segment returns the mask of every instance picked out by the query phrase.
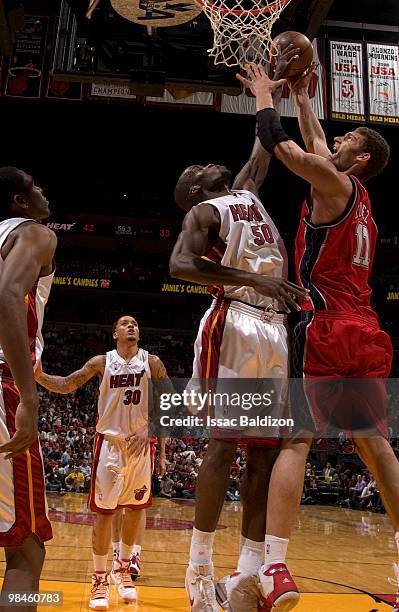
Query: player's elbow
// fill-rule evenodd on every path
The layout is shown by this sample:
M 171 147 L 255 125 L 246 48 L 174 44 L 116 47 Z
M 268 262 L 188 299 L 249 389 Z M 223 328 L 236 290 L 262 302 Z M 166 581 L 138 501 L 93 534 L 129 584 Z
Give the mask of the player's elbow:
M 184 275 L 186 268 L 186 257 L 179 254 L 171 257 L 169 263 L 169 273 L 172 278 L 182 279 Z
M 178 278 L 179 271 L 181 270 L 180 263 L 179 265 L 178 257 L 171 257 L 169 263 L 169 273 L 172 278 Z

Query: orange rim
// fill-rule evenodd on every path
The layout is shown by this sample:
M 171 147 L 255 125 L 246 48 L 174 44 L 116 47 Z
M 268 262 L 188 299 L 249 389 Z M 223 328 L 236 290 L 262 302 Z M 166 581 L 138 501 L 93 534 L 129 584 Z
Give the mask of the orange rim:
M 230 14 L 239 16 L 248 14 L 249 15 L 257 15 L 265 13 L 272 13 L 275 6 L 281 6 L 285 7 L 291 0 L 276 0 L 269 5 L 263 8 L 248 10 L 234 9 L 232 10 L 225 8 L 218 7 L 216 4 L 212 4 L 206 0 L 196 0 L 199 5 L 206 7 L 211 10 L 225 14 Z

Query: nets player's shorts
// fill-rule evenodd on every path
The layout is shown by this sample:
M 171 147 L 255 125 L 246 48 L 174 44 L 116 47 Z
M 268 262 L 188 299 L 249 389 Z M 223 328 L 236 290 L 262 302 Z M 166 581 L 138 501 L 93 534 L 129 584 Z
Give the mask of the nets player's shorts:
M 389 336 L 379 328 L 378 320 L 335 311 L 317 311 L 313 313 L 303 313 L 303 320 L 294 328 L 293 351 L 293 376 L 304 377 L 309 419 L 303 418 L 307 411 L 303 411 L 301 421 L 305 428 L 322 436 L 330 426 L 360 435 L 380 434 L 387 438 L 387 404 L 386 379 L 389 375 L 393 354 L 393 349 Z
M 125 440 L 96 432 L 93 457 L 93 474 L 91 482 L 88 504 L 92 511 L 107 514 L 113 513 L 116 509 L 126 507 L 139 510 L 152 506 L 151 485 L 151 479 L 153 468 L 154 446 L 150 445 L 138 455 L 134 456 L 128 452 Z
M 230 379 L 235 379 L 255 393 L 270 390 L 270 379 L 275 379 L 274 388 L 274 404 L 280 406 L 285 403 L 288 371 L 288 354 L 287 333 L 283 316 L 254 307 L 235 300 L 217 299 L 202 318 L 194 348 L 193 378 L 189 386 L 201 383 L 202 389 L 209 388 L 207 382 L 212 380 L 216 391 L 223 393 L 223 385 L 230 391 L 234 389 Z M 271 448 L 279 448 L 279 428 L 245 428 L 240 431 L 239 427 L 233 431 L 219 428 L 211 431 L 213 437 L 227 439 L 251 445 L 259 445 Z M 234 409 L 231 405 L 224 409 L 225 416 L 230 420 L 234 415 Z M 247 384 L 244 379 L 259 379 Z M 249 417 L 255 414 L 252 408 L 248 412 Z M 221 416 L 214 408 L 217 418 Z M 228 383 L 222 383 L 228 378 Z
M 10 546 L 17 547 L 22 546 L 27 538 L 33 533 L 43 542 L 52 539 L 52 529 L 47 513 L 43 464 L 39 440 L 27 450 L 12 460 L 4 460 L 4 455 L 0 455 L 0 546 L 6 547 Z M 15 432 L 15 414 L 20 398 L 8 369 L 3 366 L 0 370 L 0 445 L 8 442 Z

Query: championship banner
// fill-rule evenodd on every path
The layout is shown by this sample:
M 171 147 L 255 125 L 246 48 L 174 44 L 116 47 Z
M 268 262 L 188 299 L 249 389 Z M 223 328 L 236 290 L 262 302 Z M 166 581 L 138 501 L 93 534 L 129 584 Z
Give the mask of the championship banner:
M 399 45 L 367 43 L 367 52 L 369 91 L 369 116 L 368 118 L 370 122 L 392 124 L 399 125 Z
M 127 84 L 104 83 L 100 84 L 96 83 L 92 83 L 91 87 L 90 98 L 96 98 L 125 99 L 136 100 L 137 96 L 131 92 L 129 85 Z
M 5 90 L 5 95 L 9 97 L 18 97 L 34 99 L 39 98 L 41 93 L 42 73 L 44 64 L 44 60 L 48 27 L 48 17 L 42 16 L 30 16 L 26 15 L 24 21 L 24 30 L 16 34 L 16 46 L 14 55 L 10 63 L 6 79 Z
M 309 88 L 309 94 L 316 116 L 320 119 L 327 119 L 326 90 L 326 70 L 321 58 L 320 48 L 318 40 L 313 40 L 313 61 L 317 64 L 317 68 L 313 75 Z M 238 96 L 222 95 L 221 112 L 230 113 L 256 115 L 256 103 L 254 97 L 244 93 Z M 296 115 L 292 98 L 289 88 L 285 85 L 283 89 L 282 97 L 280 107 L 280 115 L 283 117 L 295 117 Z
M 69 287 L 109 289 L 111 285 L 110 279 L 91 278 L 87 278 L 74 276 L 55 276 L 53 280 L 54 285 Z
M 363 44 L 358 42 L 330 40 L 330 47 L 331 69 L 331 119 L 358 122 L 365 122 L 365 117 L 364 82 L 363 65 Z

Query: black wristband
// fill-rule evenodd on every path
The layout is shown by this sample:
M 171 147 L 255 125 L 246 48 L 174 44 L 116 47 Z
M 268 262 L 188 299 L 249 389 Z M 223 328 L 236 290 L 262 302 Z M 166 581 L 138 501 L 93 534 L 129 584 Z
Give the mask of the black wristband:
M 271 155 L 275 146 L 281 142 L 290 140 L 290 137 L 286 134 L 281 125 L 278 113 L 272 108 L 267 108 L 257 112 L 257 134 L 262 145 Z

